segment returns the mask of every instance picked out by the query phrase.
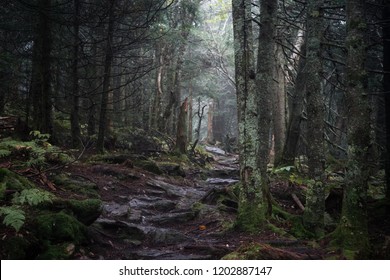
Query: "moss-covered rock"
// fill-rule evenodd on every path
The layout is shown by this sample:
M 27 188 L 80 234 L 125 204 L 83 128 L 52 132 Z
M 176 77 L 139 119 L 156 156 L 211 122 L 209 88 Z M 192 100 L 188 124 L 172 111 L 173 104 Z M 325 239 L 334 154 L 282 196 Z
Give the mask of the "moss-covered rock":
M 87 198 L 92 198 L 99 199 L 100 197 L 97 185 L 91 182 L 81 178 L 77 179 L 71 178 L 64 174 L 61 174 L 56 176 L 52 179 L 54 183 L 58 186 L 63 188 L 63 189 L 77 193 L 79 195 L 83 195 Z
M 26 239 L 20 236 L 12 236 L 4 241 L 3 248 L 5 255 L 4 257 L 8 259 L 18 260 L 22 260 L 27 258 L 27 253 L 30 246 L 30 242 Z
M 158 175 L 162 175 L 163 173 L 163 172 L 160 168 L 154 161 L 150 160 L 136 160 L 134 163 L 134 165 L 145 170 Z
M 102 211 L 102 201 L 98 199 L 86 199 L 84 200 L 71 200 L 67 201 L 69 208 L 73 213 L 74 216 L 81 222 L 85 225 L 87 225 L 87 226 L 91 224 L 101 215 Z
M 44 240 L 53 241 L 57 243 L 62 241 L 63 242 L 69 241 L 78 244 L 82 242 L 86 239 L 87 230 L 85 225 L 80 222 L 72 216 L 67 214 L 63 211 L 56 213 L 50 213 L 42 214 L 38 215 L 35 219 L 35 231 L 36 235 L 39 239 Z
M 0 168 L 0 199 L 6 189 L 18 191 L 21 191 L 27 188 L 32 188 L 36 186 L 26 178 L 21 176 L 17 174 L 16 173 L 4 168 Z
M 252 244 L 245 245 L 241 247 L 236 251 L 229 254 L 223 257 L 224 260 L 289 260 L 302 259 L 303 257 L 302 255 L 291 252 L 281 249 L 273 247 L 267 244 L 257 243 L 250 243 Z
M 176 176 L 185 177 L 186 175 L 186 174 L 183 168 L 182 168 L 180 164 L 168 162 L 162 162 L 158 163 L 158 165 L 161 170 L 167 174 L 171 176 Z

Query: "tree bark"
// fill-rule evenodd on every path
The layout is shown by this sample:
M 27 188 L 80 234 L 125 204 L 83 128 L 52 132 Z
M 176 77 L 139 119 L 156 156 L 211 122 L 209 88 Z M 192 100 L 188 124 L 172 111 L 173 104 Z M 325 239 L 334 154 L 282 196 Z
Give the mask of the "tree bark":
M 260 31 L 258 43 L 258 55 L 256 79 L 256 83 L 258 100 L 257 103 L 259 138 L 257 143 L 258 147 L 257 165 L 259 169 L 261 178 L 261 189 L 264 195 L 264 199 L 267 199 L 268 213 L 270 216 L 272 209 L 272 203 L 270 197 L 267 170 L 267 164 L 269 163 L 270 147 L 270 134 L 273 108 L 272 103 L 275 99 L 276 87 L 273 75 L 276 65 L 274 53 L 276 48 L 275 39 L 276 34 L 277 0 L 264 0 L 260 2 Z
M 281 161 L 283 153 L 283 149 L 286 139 L 286 122 L 287 118 L 286 113 L 286 95 L 285 80 L 285 76 L 283 68 L 283 52 L 281 46 L 276 46 L 274 78 L 276 81 L 275 85 L 273 115 L 273 126 L 274 138 L 275 166 L 277 166 Z
M 51 8 L 51 0 L 41 0 L 38 2 L 39 14 L 39 18 L 35 33 L 33 56 L 32 76 L 31 89 L 33 104 L 33 121 L 32 123 L 33 129 L 40 131 L 42 133 L 46 133 L 53 134 L 51 90 L 51 55 L 52 45 L 51 20 L 49 15 Z
M 73 101 L 72 99 L 73 106 L 72 104 L 71 121 L 71 128 L 72 146 L 76 147 L 80 145 L 81 133 L 80 128 L 79 111 L 80 107 L 79 94 L 79 77 L 78 73 L 79 49 L 80 41 L 79 32 L 80 22 L 79 24 L 80 4 L 80 0 L 74 0 L 73 30 L 74 35 L 73 50 L 72 73 L 72 93 Z
M 386 171 L 386 186 L 387 184 L 386 192 L 386 196 L 388 201 L 390 202 L 390 2 L 385 0 L 385 6 L 383 12 L 383 66 L 384 73 L 383 82 L 384 96 L 386 112 L 385 124 L 386 130 L 386 149 L 387 153 L 385 165 Z M 390 216 L 390 206 L 388 211 Z
M 325 5 L 323 0 L 315 0 L 308 2 L 307 11 L 307 31 L 306 54 L 306 62 L 304 72 L 306 78 L 307 114 L 307 130 L 310 135 L 310 141 L 308 141 L 308 163 L 309 169 L 308 174 L 310 181 L 309 188 L 306 197 L 306 205 L 303 218 L 305 227 L 319 236 L 323 235 L 324 225 L 325 199 L 324 179 L 325 173 L 325 167 L 324 126 L 325 107 L 321 84 L 322 80 L 321 75 L 322 71 L 321 42 L 324 30 L 323 14 L 322 7 Z
M 341 217 L 337 231 L 341 247 L 347 250 L 360 253 L 362 258 L 369 248 L 369 244 L 367 218 L 367 192 L 370 166 L 369 165 L 369 157 L 371 143 L 370 134 L 370 114 L 369 97 L 367 93 L 367 85 L 368 75 L 364 67 L 366 58 L 366 42 L 365 38 L 367 29 L 367 24 L 365 18 L 365 0 L 347 0 L 346 4 L 347 20 L 347 32 L 346 45 L 347 49 L 346 74 L 346 93 L 347 115 L 348 127 L 347 125 L 348 158 Z
M 299 60 L 297 75 L 295 79 L 295 83 L 293 100 L 292 105 L 290 118 L 287 132 L 286 141 L 283 152 L 282 160 L 281 164 L 292 166 L 294 166 L 295 160 L 296 155 L 297 157 L 297 149 L 299 140 L 301 133 L 301 123 L 303 119 L 302 115 L 304 110 L 304 99 L 306 95 L 306 79 L 304 70 L 306 62 L 305 58 L 306 54 L 306 45 L 305 42 L 302 46 L 302 55 Z
M 180 107 L 180 112 L 179 112 L 177 128 L 176 141 L 176 150 L 181 154 L 186 154 L 187 150 L 187 143 L 188 143 L 187 139 L 187 135 L 188 107 L 188 99 L 186 98 Z
M 265 210 L 263 198 L 262 183 L 262 179 L 257 159 L 259 155 L 258 153 L 259 133 L 258 127 L 259 123 L 258 118 L 258 102 L 255 87 L 255 75 L 251 10 L 251 0 L 232 0 L 233 23 L 235 62 L 235 73 L 236 89 L 238 109 L 239 144 L 240 180 L 240 189 L 237 224 L 241 229 L 252 232 L 258 231 L 265 223 Z
M 215 106 L 214 100 L 211 100 L 209 103 L 208 107 L 208 111 L 207 130 L 207 143 L 212 144 L 212 145 L 215 144 L 214 138 L 213 123 L 214 108 Z
M 111 74 L 111 66 L 113 58 L 112 41 L 113 37 L 114 23 L 114 12 L 115 0 L 110 1 L 108 20 L 107 34 L 106 39 L 107 40 L 105 50 L 105 54 L 104 69 L 102 91 L 102 96 L 100 112 L 99 123 L 99 128 L 97 144 L 97 150 L 102 153 L 104 152 L 104 141 L 106 136 L 107 122 L 107 117 L 109 94 Z

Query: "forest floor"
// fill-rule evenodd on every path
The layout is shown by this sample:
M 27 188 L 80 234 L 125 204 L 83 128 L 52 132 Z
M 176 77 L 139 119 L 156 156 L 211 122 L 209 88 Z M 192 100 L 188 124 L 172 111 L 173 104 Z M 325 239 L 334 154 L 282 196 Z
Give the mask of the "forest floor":
M 226 155 L 211 147 L 210 151 L 214 153 L 208 169 L 189 167 L 185 169 L 185 177 L 178 176 L 158 175 L 133 166 L 127 162 L 119 164 L 107 163 L 73 165 L 66 170 L 71 177 L 90 181 L 96 184 L 103 203 L 103 213 L 90 228 L 91 243 L 87 245 L 76 254 L 75 258 L 88 259 L 219 259 L 234 251 L 251 251 L 261 245 L 262 253 L 255 256 L 235 256 L 231 258 L 298 259 L 337 259 L 342 258 L 337 252 L 328 250 L 316 242 L 308 240 L 299 240 L 288 233 L 292 226 L 289 222 L 273 220 L 274 227 L 270 227 L 256 234 L 248 234 L 234 229 L 237 207 L 237 201 L 231 191 L 231 186 L 238 181 L 238 156 L 233 154 Z M 300 216 L 302 211 L 291 197 L 288 183 L 276 182 L 271 187 L 272 195 L 285 212 Z

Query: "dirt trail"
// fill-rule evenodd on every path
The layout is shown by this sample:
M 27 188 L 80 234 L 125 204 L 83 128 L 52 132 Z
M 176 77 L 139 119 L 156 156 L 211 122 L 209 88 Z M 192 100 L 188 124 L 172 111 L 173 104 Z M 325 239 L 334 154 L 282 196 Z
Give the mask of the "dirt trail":
M 259 235 L 249 235 L 235 231 L 226 230 L 234 222 L 237 206 L 234 199 L 230 199 L 225 187 L 238 181 L 238 159 L 236 155 L 226 155 L 218 149 L 210 148 L 209 152 L 214 154 L 213 168 L 209 171 L 189 170 L 185 178 L 166 176 L 158 176 L 139 169 L 129 168 L 123 165 L 111 164 L 102 164 L 70 170 L 72 175 L 87 178 L 97 184 L 104 204 L 103 214 L 90 228 L 90 235 L 93 243 L 86 248 L 88 252 L 84 257 L 106 259 L 219 259 L 243 245 L 255 241 L 268 244 L 293 252 L 300 258 L 321 258 L 322 251 L 309 248 L 306 243 L 279 237 L 272 232 L 264 232 Z

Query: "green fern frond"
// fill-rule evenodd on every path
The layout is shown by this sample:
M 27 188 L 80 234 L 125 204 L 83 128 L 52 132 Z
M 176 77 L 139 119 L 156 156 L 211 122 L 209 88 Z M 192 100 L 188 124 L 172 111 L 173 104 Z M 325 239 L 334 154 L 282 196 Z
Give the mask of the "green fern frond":
M 52 194 L 46 191 L 35 188 L 31 189 L 26 189 L 19 193 L 16 193 L 12 201 L 13 203 L 22 205 L 27 203 L 31 206 L 35 206 L 44 202 L 52 202 L 53 196 Z
M 5 216 L 3 220 L 4 225 L 13 227 L 16 231 L 19 231 L 22 226 L 24 225 L 25 221 L 25 212 L 22 210 L 18 208 L 14 207 L 0 207 L 0 214 L 1 216 Z
M 10 155 L 11 153 L 11 151 L 6 149 L 0 149 L 0 158 L 6 157 Z

